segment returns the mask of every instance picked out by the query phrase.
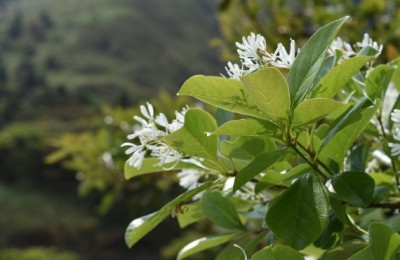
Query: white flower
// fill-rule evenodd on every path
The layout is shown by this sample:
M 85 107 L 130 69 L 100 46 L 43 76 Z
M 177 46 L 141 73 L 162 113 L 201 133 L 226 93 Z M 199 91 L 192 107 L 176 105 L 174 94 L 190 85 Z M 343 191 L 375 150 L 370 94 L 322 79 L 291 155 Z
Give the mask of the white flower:
M 128 140 L 138 139 L 139 144 L 135 144 L 128 142 L 122 144 L 121 147 L 129 147 L 124 153 L 131 155 L 128 161 L 129 165 L 136 168 L 140 168 L 142 165 L 148 151 L 151 156 L 159 159 L 158 165 L 162 167 L 165 164 L 175 162 L 179 162 L 183 156 L 183 155 L 166 144 L 162 140 L 163 137 L 180 129 L 184 123 L 184 116 L 188 108 L 187 107 L 183 108 L 181 112 L 175 112 L 176 118 L 170 124 L 165 115 L 161 113 L 154 118 L 154 108 L 150 103 L 146 103 L 146 106 L 142 105 L 140 106 L 140 110 L 144 118 L 138 116 L 134 116 L 134 119 L 140 123 L 141 127 L 140 129 L 134 131 L 134 133 L 127 136 Z M 159 129 L 160 127 L 164 129 Z
M 389 147 L 391 148 L 391 155 L 394 156 L 399 156 L 400 154 L 400 143 L 389 143 Z M 396 141 L 400 141 L 400 137 L 398 136 L 394 136 L 394 137 Z
M 238 48 L 237 53 L 238 51 L 239 57 L 243 60 L 250 60 L 257 61 L 261 60 L 261 58 L 259 54 L 261 52 L 266 52 L 266 42 L 264 37 L 259 34 L 255 35 L 252 31 L 249 37 L 242 37 L 242 43 L 237 42 L 236 45 Z
M 340 57 L 339 63 L 341 63 L 341 61 L 345 60 L 357 54 L 355 52 L 349 43 L 344 41 L 339 37 L 337 37 L 337 38 L 333 40 L 327 52 L 329 53 L 327 54 L 331 56 L 335 55 L 336 50 L 339 50 L 342 54 L 341 59 Z
M 379 52 L 380 53 L 381 53 L 383 49 L 383 45 L 381 44 L 379 44 L 371 38 L 370 37 L 368 33 L 365 33 L 363 39 L 363 41 L 355 44 L 361 49 L 368 46 L 373 48 Z
M 400 123 L 400 110 L 398 109 L 394 109 L 391 114 L 391 120 L 396 123 Z
M 229 78 L 237 80 L 239 80 L 241 76 L 243 76 L 244 71 L 240 68 L 238 64 L 233 64 L 232 62 L 228 62 L 227 65 L 226 67 L 225 65 L 225 69 L 229 77 Z
M 291 68 L 295 60 L 296 54 L 296 50 L 295 41 L 291 39 L 290 45 L 290 49 L 289 54 L 283 45 L 282 43 L 279 43 L 275 52 L 273 56 L 272 56 L 273 61 L 271 63 L 273 66 L 281 68 Z M 299 51 L 298 49 L 297 54 Z
M 196 188 L 198 186 L 198 182 L 201 176 L 204 175 L 204 172 L 197 169 L 185 169 L 181 171 L 176 175 L 179 177 L 179 185 L 189 190 Z

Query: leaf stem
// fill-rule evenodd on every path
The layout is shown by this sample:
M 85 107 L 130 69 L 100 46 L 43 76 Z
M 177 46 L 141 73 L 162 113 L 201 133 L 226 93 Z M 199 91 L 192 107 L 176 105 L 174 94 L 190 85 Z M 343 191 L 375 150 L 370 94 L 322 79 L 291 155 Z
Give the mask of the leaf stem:
M 315 172 L 319 174 L 324 180 L 325 181 L 329 180 L 328 179 L 328 177 L 319 169 L 318 165 L 317 165 L 306 157 L 296 146 L 295 144 L 290 144 L 290 147 L 305 161 L 313 168 Z
M 317 158 L 315 158 L 315 154 L 314 153 L 310 151 L 306 148 L 300 143 L 297 143 L 297 145 L 311 157 L 312 157 L 314 161 L 318 163 L 328 174 L 332 176 L 332 175 L 336 174 L 330 170 L 324 163 Z
M 393 156 L 389 155 L 389 157 L 391 161 L 391 165 L 393 170 L 396 183 L 396 187 L 400 192 L 400 182 L 398 173 L 396 165 L 394 161 L 394 160 Z M 381 111 L 380 111 L 377 117 L 378 123 L 379 121 L 379 126 L 380 126 L 383 138 L 386 139 L 387 137 L 385 130 L 385 128 L 383 124 L 381 115 Z

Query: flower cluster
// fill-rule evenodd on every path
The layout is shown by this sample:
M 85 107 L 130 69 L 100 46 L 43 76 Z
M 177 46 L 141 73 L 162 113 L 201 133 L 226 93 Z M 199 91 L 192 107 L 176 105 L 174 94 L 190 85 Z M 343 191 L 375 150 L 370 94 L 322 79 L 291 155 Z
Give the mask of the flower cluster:
M 336 50 L 341 52 L 341 56 L 339 60 L 339 63 L 353 56 L 356 56 L 357 52 L 358 52 L 368 47 L 370 47 L 376 50 L 377 52 L 377 56 L 381 53 L 383 49 L 383 45 L 378 43 L 371 38 L 370 37 L 368 33 L 365 33 L 362 42 L 358 42 L 352 46 L 350 43 L 344 41 L 339 37 L 336 38 L 332 43 L 329 49 L 328 50 L 328 55 L 335 55 Z
M 286 49 L 283 44 L 279 43 L 274 53 L 269 53 L 267 50 L 266 41 L 264 37 L 259 34 L 252 33 L 247 37 L 243 37 L 241 43 L 237 42 L 236 44 L 239 57 L 242 65 L 234 64 L 230 61 L 225 68 L 229 77 L 233 79 L 239 80 L 240 77 L 244 75 L 270 65 L 281 68 L 290 68 L 292 65 L 299 50 L 296 50 L 296 45 L 294 40 L 291 40 L 289 53 Z
M 294 40 L 290 39 L 290 47 L 288 52 L 282 43 L 278 43 L 276 50 L 272 53 L 268 52 L 265 38 L 262 35 L 251 32 L 249 36 L 243 37 L 241 43 L 237 42 L 236 44 L 237 50 L 241 63 L 241 65 L 230 62 L 229 61 L 225 67 L 228 76 L 232 79 L 238 80 L 244 75 L 248 74 L 264 67 L 271 66 L 290 69 L 294 62 L 297 55 L 300 51 L 300 47 L 296 49 L 296 44 Z M 357 52 L 367 47 L 371 47 L 377 51 L 379 56 L 383 48 L 383 45 L 378 43 L 370 38 L 369 34 L 365 33 L 362 42 L 358 42 L 352 46 L 350 43 L 344 41 L 338 36 L 332 43 L 327 52 L 329 56 L 335 55 L 336 51 L 341 51 L 341 56 L 338 62 L 339 63 L 357 54 Z
M 165 164 L 180 161 L 183 155 L 166 144 L 162 141 L 162 137 L 174 132 L 181 128 L 184 123 L 184 116 L 187 110 L 187 107 L 183 108 L 180 112 L 175 112 L 176 117 L 170 124 L 168 121 L 166 116 L 162 113 L 154 117 L 154 107 L 148 102 L 147 106 L 141 105 L 140 108 L 142 114 L 145 118 L 134 116 L 134 119 L 141 124 L 141 127 L 132 134 L 128 135 L 128 140 L 139 139 L 139 144 L 128 142 L 122 144 L 123 147 L 129 147 L 125 153 L 131 155 L 128 161 L 129 165 L 139 169 L 142 165 L 146 154 L 149 152 L 152 157 L 160 159 L 159 166 L 163 166 Z

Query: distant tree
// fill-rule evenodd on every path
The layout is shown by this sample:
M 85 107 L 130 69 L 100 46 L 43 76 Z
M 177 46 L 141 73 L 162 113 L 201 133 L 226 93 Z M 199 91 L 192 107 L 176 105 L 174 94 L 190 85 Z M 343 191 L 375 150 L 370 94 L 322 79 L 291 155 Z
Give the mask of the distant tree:
M 39 19 L 41 24 L 44 28 L 48 29 L 52 28 L 54 24 L 52 19 L 49 14 L 46 10 L 42 10 L 39 16 Z
M 7 31 L 7 34 L 10 38 L 15 39 L 20 37 L 22 33 L 23 29 L 23 15 L 21 11 L 17 11 L 14 15 L 12 20 L 10 26 Z
M 15 77 L 19 88 L 24 90 L 24 91 L 33 89 L 34 88 L 39 86 L 44 85 L 45 82 L 44 77 L 37 72 L 33 64 L 30 60 L 26 59 L 24 59 L 17 67 L 15 71 Z

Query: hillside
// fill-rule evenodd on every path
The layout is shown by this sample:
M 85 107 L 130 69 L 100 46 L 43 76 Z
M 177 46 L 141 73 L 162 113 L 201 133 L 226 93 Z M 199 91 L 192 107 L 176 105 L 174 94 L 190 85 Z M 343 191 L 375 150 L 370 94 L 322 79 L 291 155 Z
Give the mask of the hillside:
M 5 2 L 1 8 L 0 19 L 0 43 L 1 49 L 0 72 L 1 90 L 10 96 L 15 96 L 17 91 L 19 100 L 30 92 L 27 103 L 32 103 L 40 107 L 48 103 L 57 110 L 57 104 L 63 101 L 63 106 L 77 107 L 83 105 L 99 106 L 105 104 L 130 106 L 139 100 L 155 95 L 161 89 L 166 89 L 173 93 L 177 91 L 184 80 L 194 74 L 219 74 L 222 67 L 216 50 L 212 50 L 208 44 L 209 40 L 217 35 L 217 26 L 214 18 L 215 8 L 215 1 L 155 0 L 140 1 L 136 0 L 91 0 L 87 1 L 71 0 L 62 1 L 42 0 L 17 0 Z M 0 111 L 4 114 L 1 108 L 10 107 L 1 100 Z M 21 116 L 25 119 L 30 117 L 30 114 Z M 2 70 L 5 80 L 1 79 Z M 15 103 L 11 107 L 19 106 Z

